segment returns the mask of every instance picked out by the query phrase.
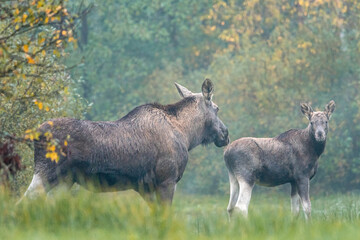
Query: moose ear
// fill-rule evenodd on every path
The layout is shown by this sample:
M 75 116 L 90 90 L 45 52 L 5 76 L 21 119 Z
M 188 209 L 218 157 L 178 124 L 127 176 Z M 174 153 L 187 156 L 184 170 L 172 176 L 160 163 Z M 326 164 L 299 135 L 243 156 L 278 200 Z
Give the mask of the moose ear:
M 213 93 L 214 89 L 213 84 L 210 79 L 207 79 L 203 82 L 202 87 L 202 93 L 205 99 L 210 101 L 213 95 Z
M 301 106 L 301 110 L 304 115 L 305 115 L 308 120 L 310 120 L 312 115 L 313 111 L 312 107 L 308 104 L 306 103 L 302 103 Z
M 175 85 L 181 97 L 185 98 L 190 96 L 194 94 L 193 93 L 183 86 L 179 85 L 181 84 L 175 83 Z
M 335 102 L 332 100 L 326 105 L 325 109 L 325 113 L 327 116 L 329 120 L 331 116 L 335 109 Z

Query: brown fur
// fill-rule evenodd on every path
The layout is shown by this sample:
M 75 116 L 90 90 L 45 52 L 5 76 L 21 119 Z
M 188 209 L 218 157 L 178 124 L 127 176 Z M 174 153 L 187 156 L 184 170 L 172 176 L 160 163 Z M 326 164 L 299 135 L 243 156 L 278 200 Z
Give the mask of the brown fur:
M 217 116 L 214 108 L 215 104 L 204 98 L 203 94 L 192 94 L 188 89 L 182 100 L 174 104 L 167 105 L 153 104 L 147 104 L 137 107 L 122 118 L 116 121 L 102 121 L 98 122 L 66 118 L 52 119 L 53 125 L 46 123 L 42 124 L 39 130 L 42 134 L 39 141 L 35 143 L 35 174 L 39 175 L 47 191 L 62 182 L 70 186 L 75 182 L 87 188 L 91 187 L 94 191 L 116 191 L 128 189 L 134 189 L 143 195 L 146 199 L 155 191 L 160 201 L 172 201 L 175 185 L 181 178 L 188 160 L 188 151 L 200 144 L 213 142 L 220 147 L 228 144 L 228 133 L 226 127 Z M 61 157 L 58 164 L 45 157 L 46 151 L 44 146 L 45 138 L 43 134 L 49 130 L 58 141 L 66 155 Z M 62 145 L 69 134 L 68 146 Z M 211 80 L 203 82 L 212 87 Z
M 229 172 L 230 179 L 234 184 L 231 186 L 236 190 L 234 194 L 240 194 L 240 197 L 231 196 L 228 209 L 229 213 L 233 212 L 235 205 L 235 197 L 241 206 L 241 190 L 239 184 L 243 184 L 249 187 L 250 197 L 252 187 L 257 184 L 271 187 L 287 183 L 292 184 L 292 196 L 298 194 L 303 202 L 304 210 L 310 216 L 309 181 L 316 173 L 318 165 L 317 160 L 324 151 L 328 129 L 328 121 L 335 108 L 335 104 L 332 100 L 327 106 L 325 112 L 313 112 L 311 106 L 306 104 L 301 104 L 301 109 L 303 113 L 310 121 L 308 127 L 301 130 L 293 129 L 283 133 L 274 138 L 241 138 L 231 143 L 226 149 L 224 153 L 224 159 Z M 248 202 L 244 203 L 244 211 L 247 211 L 247 207 Z M 238 181 L 236 186 L 234 178 Z

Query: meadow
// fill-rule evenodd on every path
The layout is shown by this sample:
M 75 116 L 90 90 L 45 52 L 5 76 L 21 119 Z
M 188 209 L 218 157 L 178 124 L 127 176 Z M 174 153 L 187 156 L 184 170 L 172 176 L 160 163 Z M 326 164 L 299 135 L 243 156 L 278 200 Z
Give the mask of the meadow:
M 311 222 L 306 222 L 302 213 L 298 218 L 291 217 L 290 208 L 290 198 L 284 194 L 271 192 L 254 194 L 249 210 L 249 219 L 239 217 L 229 222 L 226 211 L 228 196 L 187 195 L 180 192 L 176 192 L 172 208 L 150 208 L 136 193 L 129 191 L 120 193 L 96 194 L 82 190 L 76 193 L 57 193 L 49 198 L 41 197 L 34 201 L 24 201 L 15 207 L 16 198 L 4 193 L 0 194 L 0 239 L 87 239 L 187 239 L 328 239 L 358 239 L 360 235 L 360 195 L 354 193 L 341 195 L 317 196 L 312 198 L 313 209 Z

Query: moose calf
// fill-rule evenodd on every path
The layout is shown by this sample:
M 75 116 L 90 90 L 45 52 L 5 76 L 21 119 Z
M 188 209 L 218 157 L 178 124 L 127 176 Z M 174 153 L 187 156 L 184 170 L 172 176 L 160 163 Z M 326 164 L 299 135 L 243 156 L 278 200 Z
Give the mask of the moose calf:
M 224 158 L 228 171 L 230 183 L 230 198 L 227 210 L 230 217 L 234 211 L 240 212 L 246 217 L 248 213 L 248 207 L 251 197 L 253 187 L 255 183 L 261 185 L 271 187 L 287 183 L 291 183 L 291 206 L 293 214 L 298 215 L 300 200 L 307 220 L 311 215 L 311 205 L 309 195 L 309 181 L 313 178 L 316 173 L 318 165 L 318 159 L 323 152 L 325 147 L 328 130 L 328 122 L 335 108 L 335 101 L 330 101 L 325 108 L 325 111 L 318 111 L 314 112 L 310 105 L 303 103 L 300 109 L 310 122 L 306 129 L 292 129 L 274 138 L 241 138 L 231 143 L 226 149 L 224 153 Z

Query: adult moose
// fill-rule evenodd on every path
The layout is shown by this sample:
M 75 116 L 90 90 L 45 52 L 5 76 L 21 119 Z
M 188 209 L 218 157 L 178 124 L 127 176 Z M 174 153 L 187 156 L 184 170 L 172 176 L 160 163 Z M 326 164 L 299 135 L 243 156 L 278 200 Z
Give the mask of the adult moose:
M 182 100 L 174 104 L 167 105 L 153 104 L 147 104 L 137 107 L 122 118 L 116 121 L 105 121 L 99 122 L 66 118 L 53 119 L 51 125 L 47 122 L 42 124 L 39 129 L 42 134 L 39 140 L 35 142 L 34 161 L 35 161 L 34 176 L 24 196 L 30 196 L 38 192 L 41 188 L 48 192 L 62 182 L 69 187 L 76 183 L 88 188 L 91 184 L 97 191 L 117 191 L 131 189 L 138 191 L 147 201 L 155 191 L 158 201 L 171 204 L 176 184 L 181 178 L 188 160 L 188 151 L 201 144 L 208 144 L 214 142 L 218 148 L 229 144 L 228 132 L 227 128 L 217 116 L 218 108 L 216 104 L 212 102 L 213 83 L 207 78 L 202 85 L 202 93 L 193 93 L 184 87 L 175 83 Z M 67 156 L 61 156 L 57 164 L 45 157 L 46 151 L 44 133 L 50 131 L 61 144 L 70 136 L 67 146 L 60 144 Z
M 309 122 L 307 128 L 299 130 L 297 129 L 292 129 L 274 138 L 241 138 L 231 143 L 224 152 L 224 158 L 228 171 L 230 183 L 230 198 L 227 210 L 230 217 L 234 211 L 247 216 L 248 212 L 248 207 L 251 197 L 252 190 L 255 183 L 261 185 L 271 187 L 287 183 L 291 183 L 291 210 L 297 216 L 299 212 L 300 199 L 307 220 L 311 215 L 311 205 L 309 195 L 309 181 L 313 178 L 316 173 L 318 165 L 318 159 L 323 152 L 325 147 L 328 128 L 328 121 L 335 108 L 335 101 L 330 101 L 325 108 L 324 112 L 319 111 L 314 112 L 310 105 L 304 103 L 300 105 L 302 113 L 308 118 Z

